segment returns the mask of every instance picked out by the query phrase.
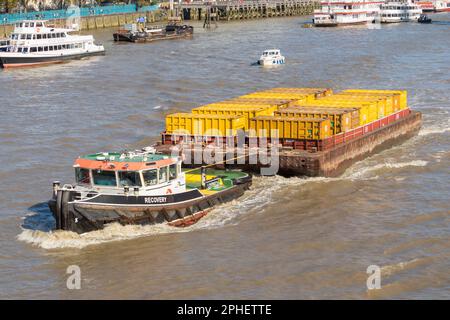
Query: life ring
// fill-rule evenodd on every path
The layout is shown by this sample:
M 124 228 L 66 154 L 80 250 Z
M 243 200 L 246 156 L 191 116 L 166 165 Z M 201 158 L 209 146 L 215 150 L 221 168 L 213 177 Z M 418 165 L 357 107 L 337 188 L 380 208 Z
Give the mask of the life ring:
M 172 194 L 173 193 L 171 189 L 169 187 L 166 192 L 166 194 Z

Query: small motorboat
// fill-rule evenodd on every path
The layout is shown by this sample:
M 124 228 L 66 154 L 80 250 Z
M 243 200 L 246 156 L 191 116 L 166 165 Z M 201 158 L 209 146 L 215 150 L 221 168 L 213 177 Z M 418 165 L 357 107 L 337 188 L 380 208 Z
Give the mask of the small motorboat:
M 268 49 L 270 50 L 265 50 L 258 60 L 258 64 L 264 66 L 273 66 L 278 65 L 285 64 L 285 57 L 281 55 L 280 50 L 278 49 Z
M 419 23 L 428 24 L 432 23 L 432 19 L 430 18 L 425 14 L 421 14 L 417 21 Z
M 207 214 L 214 206 L 241 197 L 252 183 L 252 176 L 239 170 L 222 170 L 199 167 L 191 169 L 182 169 L 182 157 L 159 154 L 152 146 L 131 152 L 100 153 L 82 156 L 75 160 L 75 183 L 62 185 L 58 182 L 53 182 L 53 195 L 48 205 L 56 221 L 56 229 L 65 230 L 80 233 L 103 229 L 106 224 L 116 222 L 123 225 L 134 224 L 144 225 L 149 224 L 167 224 L 171 226 L 180 227 L 191 225 Z

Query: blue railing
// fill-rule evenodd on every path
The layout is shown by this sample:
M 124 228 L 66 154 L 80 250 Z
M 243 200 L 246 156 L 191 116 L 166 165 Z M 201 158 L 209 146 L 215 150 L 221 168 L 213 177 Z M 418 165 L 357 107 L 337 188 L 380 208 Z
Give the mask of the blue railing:
M 59 19 L 65 19 L 71 17 L 74 13 L 74 9 L 69 9 L 65 10 L 59 10 L 39 11 L 23 13 L 4 14 L 0 14 L 0 25 L 11 24 L 21 20 L 40 19 L 44 20 Z M 79 13 L 81 17 L 105 15 L 119 14 L 141 12 L 153 11 L 158 9 L 158 5 L 146 6 L 137 9 L 135 3 L 130 5 L 114 5 L 108 6 L 84 7 L 79 9 Z

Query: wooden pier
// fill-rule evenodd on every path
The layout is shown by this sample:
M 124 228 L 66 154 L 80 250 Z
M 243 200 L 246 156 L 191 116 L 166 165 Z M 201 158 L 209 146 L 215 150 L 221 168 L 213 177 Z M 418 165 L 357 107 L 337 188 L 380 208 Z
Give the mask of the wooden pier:
M 179 5 L 180 14 L 184 20 L 198 20 L 208 22 L 224 21 L 278 17 L 296 16 L 312 14 L 314 10 L 320 8 L 320 2 L 317 0 L 262 0 L 260 1 L 218 1 L 212 2 L 194 1 L 187 3 L 183 3 Z

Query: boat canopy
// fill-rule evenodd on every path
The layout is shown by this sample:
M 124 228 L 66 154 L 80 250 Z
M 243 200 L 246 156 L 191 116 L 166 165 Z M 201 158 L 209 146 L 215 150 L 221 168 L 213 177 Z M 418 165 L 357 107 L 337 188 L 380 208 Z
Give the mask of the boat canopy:
M 99 170 L 122 171 L 124 170 L 129 171 L 137 171 L 162 167 L 177 163 L 179 161 L 177 157 L 170 157 L 165 155 L 141 153 L 98 153 L 79 157 L 75 162 L 74 167 L 89 169 Z

